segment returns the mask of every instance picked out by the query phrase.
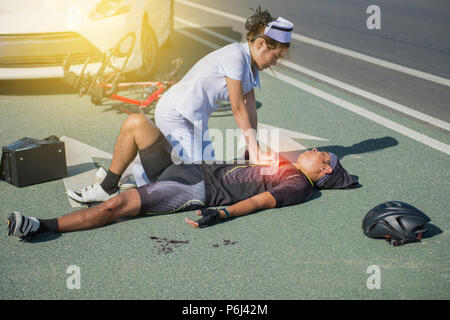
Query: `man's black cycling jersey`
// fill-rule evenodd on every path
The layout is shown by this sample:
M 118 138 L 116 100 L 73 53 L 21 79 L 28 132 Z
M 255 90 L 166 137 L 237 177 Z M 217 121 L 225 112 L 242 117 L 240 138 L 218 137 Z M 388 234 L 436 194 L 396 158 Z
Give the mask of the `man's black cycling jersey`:
M 158 181 L 170 180 L 177 181 L 181 183 L 194 185 L 203 179 L 205 184 L 206 202 L 206 206 L 218 206 L 232 204 L 267 191 L 276 199 L 276 207 L 279 207 L 298 204 L 310 196 L 313 190 L 313 184 L 306 175 L 291 164 L 284 162 L 277 169 L 263 165 L 241 164 L 182 164 L 178 165 L 172 164 L 159 176 Z
M 210 206 L 218 206 L 237 202 L 267 191 L 276 199 L 276 207 L 292 205 L 300 203 L 312 194 L 313 186 L 306 175 L 291 164 L 282 165 L 272 172 L 270 167 L 261 165 L 217 164 L 210 165 L 200 165 L 205 183 L 206 199 Z

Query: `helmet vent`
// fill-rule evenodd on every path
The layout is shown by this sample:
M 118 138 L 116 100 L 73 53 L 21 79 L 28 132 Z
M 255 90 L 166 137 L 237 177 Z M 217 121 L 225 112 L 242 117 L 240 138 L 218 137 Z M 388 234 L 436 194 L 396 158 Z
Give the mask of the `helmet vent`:
M 372 223 L 374 224 L 369 225 L 367 229 L 366 228 L 366 232 L 370 232 L 375 228 L 376 224 L 377 223 Z
M 406 229 L 402 221 L 402 219 L 405 217 L 401 216 L 397 216 L 399 217 L 396 217 L 396 220 L 397 222 L 400 226 L 402 230 L 402 231 L 406 231 Z

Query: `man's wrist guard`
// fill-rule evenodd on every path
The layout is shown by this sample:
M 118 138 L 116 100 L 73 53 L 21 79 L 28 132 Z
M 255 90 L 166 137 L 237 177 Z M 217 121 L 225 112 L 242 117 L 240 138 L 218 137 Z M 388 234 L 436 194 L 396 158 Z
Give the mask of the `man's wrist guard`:
M 220 214 L 218 209 L 208 208 L 204 208 L 206 209 L 201 209 L 201 212 L 202 218 L 196 221 L 201 228 L 211 226 L 217 224 L 220 220 Z

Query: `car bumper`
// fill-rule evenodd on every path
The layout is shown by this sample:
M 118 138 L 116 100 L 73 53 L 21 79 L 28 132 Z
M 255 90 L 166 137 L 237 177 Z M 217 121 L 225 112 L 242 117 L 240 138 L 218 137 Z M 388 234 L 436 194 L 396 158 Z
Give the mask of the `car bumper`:
M 62 66 L 53 66 L 49 67 L 44 67 L 22 68 L 0 68 L 0 80 L 28 79 L 55 78 L 62 78 L 64 74 Z M 136 69 L 141 66 L 141 52 L 135 52 L 130 58 L 124 71 L 124 72 L 128 72 Z M 90 63 L 86 69 L 86 72 L 95 73 L 100 68 L 101 62 L 95 63 Z M 83 68 L 83 64 L 71 65 L 70 71 L 73 71 L 77 74 L 79 74 Z
M 66 55 L 70 51 L 72 56 L 71 65 L 71 71 L 80 72 L 84 64 L 89 56 L 91 64 L 86 69 L 90 72 L 95 72 L 101 64 L 103 53 L 112 48 L 127 34 L 131 32 L 135 32 L 137 40 L 134 47 L 134 51 L 127 64 L 125 72 L 137 69 L 141 66 L 140 37 L 140 24 L 135 21 L 131 22 L 133 15 L 124 15 L 96 22 L 91 22 L 75 32 L 71 31 L 23 34 L 0 34 L 0 80 L 13 79 L 59 78 L 63 76 L 62 64 Z M 103 30 L 108 30 L 107 35 Z
M 0 68 L 25 68 L 44 67 L 61 66 L 68 51 L 72 52 L 72 57 L 74 64 L 83 64 L 89 56 L 94 61 L 101 61 L 102 53 L 98 49 L 82 36 L 73 32 L 64 32 L 60 33 L 26 34 L 20 35 L 0 35 Z

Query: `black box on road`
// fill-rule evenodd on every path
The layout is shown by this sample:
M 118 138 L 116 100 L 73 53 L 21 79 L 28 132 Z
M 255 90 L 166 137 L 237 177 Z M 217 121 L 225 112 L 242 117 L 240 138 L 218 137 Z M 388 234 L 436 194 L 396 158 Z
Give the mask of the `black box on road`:
M 67 169 L 64 142 L 59 140 L 56 136 L 51 136 L 41 140 L 26 137 L 21 139 L 8 145 L 2 147 L 2 155 L 0 169 L 0 179 L 18 187 L 22 187 L 63 178 L 67 176 Z

